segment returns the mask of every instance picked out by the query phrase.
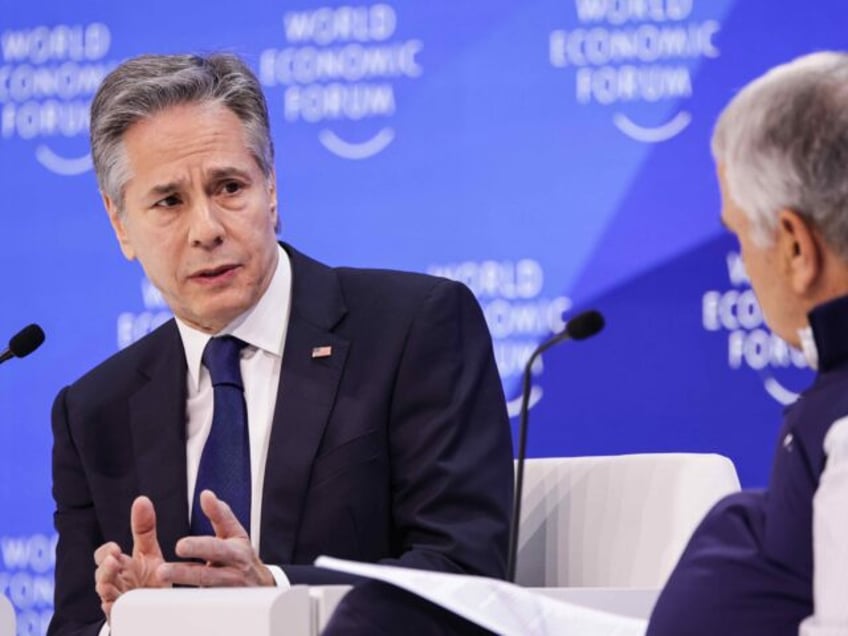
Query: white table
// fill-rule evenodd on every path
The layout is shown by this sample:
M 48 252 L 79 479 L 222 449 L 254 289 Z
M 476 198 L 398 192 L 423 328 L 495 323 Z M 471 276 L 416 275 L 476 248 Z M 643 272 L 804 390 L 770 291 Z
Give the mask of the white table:
M 184 636 L 188 634 L 202 634 L 206 636 L 231 636 L 235 635 L 268 636 L 275 634 L 285 634 L 289 636 L 311 636 L 315 631 L 313 619 L 313 603 L 307 586 L 295 586 L 287 590 L 272 588 L 141 589 L 123 594 L 114 605 L 111 615 L 111 636 Z
M 558 600 L 627 617 L 648 619 L 659 594 L 660 590 L 652 588 L 625 588 L 572 587 L 568 588 L 529 588 L 534 592 Z M 350 588 L 350 586 L 338 585 L 340 586 L 313 586 L 308 590 L 313 601 L 315 612 L 315 634 L 320 634 L 338 604 Z
M 351 586 L 295 586 L 289 590 L 220 588 L 200 589 L 136 590 L 122 595 L 112 610 L 112 636 L 183 636 L 194 633 L 210 636 L 231 636 L 235 634 L 262 636 L 284 633 L 288 636 L 315 636 L 323 630 L 336 607 Z M 647 619 L 660 590 L 635 588 L 533 588 L 532 592 L 566 602 L 623 616 Z M 14 615 L 10 604 L 6 601 L 12 626 L 9 631 L 4 630 L 3 606 L 0 602 L 0 634 L 14 634 Z

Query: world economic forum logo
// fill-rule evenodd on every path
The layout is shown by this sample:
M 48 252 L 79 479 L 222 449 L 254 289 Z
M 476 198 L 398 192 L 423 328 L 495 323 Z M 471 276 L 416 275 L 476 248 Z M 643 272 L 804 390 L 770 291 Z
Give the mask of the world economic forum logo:
M 715 41 L 721 23 L 715 19 L 694 19 L 695 0 L 667 0 L 663 2 L 624 2 L 616 0 L 574 0 L 576 22 L 569 28 L 553 30 L 549 35 L 549 61 L 553 67 L 569 71 L 573 77 L 575 102 L 581 106 L 607 108 L 612 111 L 611 122 L 624 135 L 639 142 L 656 143 L 674 138 L 686 129 L 693 116 L 683 108 L 668 113 L 669 106 L 693 97 L 692 69 L 699 61 L 720 56 Z M 646 117 L 651 119 L 662 118 L 649 123 L 640 119 Z
M 423 70 L 420 59 L 423 43 L 418 39 L 403 39 L 398 36 L 399 13 L 391 4 L 380 3 L 364 6 L 340 6 L 285 12 L 282 20 L 285 48 L 266 48 L 259 58 L 259 79 L 274 97 L 273 89 L 281 86 L 285 122 L 317 128 L 317 141 L 328 151 L 341 158 L 353 160 L 367 159 L 381 153 L 395 140 L 396 132 L 391 122 L 398 109 L 396 89 L 400 83 L 421 77 Z M 347 137 L 338 129 L 354 122 L 364 122 L 366 132 L 355 139 Z
M 740 256 L 738 252 L 732 251 L 727 254 L 726 259 L 730 288 L 723 290 L 708 290 L 702 295 L 701 316 L 703 328 L 710 332 L 723 332 L 727 334 L 727 364 L 730 369 L 748 369 L 757 372 L 768 395 L 781 404 L 788 405 L 797 400 L 799 393 L 786 385 L 788 377 L 794 371 L 809 368 L 802 352 L 793 348 L 766 327 L 765 320 Z
M 35 160 L 48 170 L 56 174 L 69 176 L 85 173 L 92 167 L 87 141 L 91 98 L 107 73 L 115 66 L 115 62 L 106 59 L 112 42 L 111 32 L 106 24 L 96 22 L 87 24 L 38 25 L 26 28 L 4 30 L 0 36 L 2 63 L 0 70 L 0 136 L 4 141 L 15 139 L 31 143 Z
M 520 380 L 525 366 L 539 343 L 553 334 L 562 332 L 566 324 L 564 314 L 572 308 L 572 301 L 566 296 L 546 296 L 543 292 L 545 275 L 541 263 L 535 259 L 524 258 L 517 260 L 490 260 L 432 264 L 426 269 L 429 274 L 461 282 L 471 289 L 480 304 L 493 341 L 493 351 L 499 374 L 508 397 L 507 408 L 510 417 L 519 416 L 521 401 Z M 535 406 L 543 397 L 542 386 L 532 385 L 529 397 L 529 408 Z M 541 357 L 536 360 L 530 372 L 537 377 L 543 370 Z

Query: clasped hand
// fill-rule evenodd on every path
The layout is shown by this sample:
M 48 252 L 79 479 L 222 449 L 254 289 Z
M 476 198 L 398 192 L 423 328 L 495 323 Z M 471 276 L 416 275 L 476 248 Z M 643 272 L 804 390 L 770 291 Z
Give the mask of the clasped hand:
M 120 595 L 132 589 L 169 587 L 176 584 L 201 587 L 272 586 L 276 584 L 270 570 L 261 562 L 250 542 L 249 536 L 227 504 L 206 489 L 200 495 L 200 507 L 210 521 L 216 536 L 196 536 L 181 538 L 174 549 L 179 557 L 201 561 L 180 563 L 165 562 L 156 534 L 156 518 L 154 506 L 149 498 L 140 495 L 133 503 L 131 511 L 131 527 L 133 539 L 132 555 L 123 554 L 117 543 L 111 542 L 102 545 L 94 552 L 96 590 L 101 600 L 101 606 L 108 622 L 112 606 Z

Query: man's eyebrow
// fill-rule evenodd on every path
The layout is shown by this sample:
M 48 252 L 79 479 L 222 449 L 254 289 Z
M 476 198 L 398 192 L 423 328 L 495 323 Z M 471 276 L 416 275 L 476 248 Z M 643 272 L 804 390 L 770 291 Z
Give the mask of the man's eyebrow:
M 249 172 L 232 166 L 226 166 L 224 167 L 214 168 L 209 171 L 208 176 L 211 181 L 218 181 L 229 178 L 238 177 L 245 180 L 250 180 Z M 178 180 L 156 185 L 150 188 L 146 196 L 161 196 L 170 194 L 182 187 L 183 182 Z
M 235 177 L 247 180 L 250 178 L 248 172 L 239 168 L 228 166 L 224 167 L 214 168 L 209 171 L 208 176 L 214 181 Z
M 155 195 L 164 195 L 172 193 L 180 188 L 181 183 L 177 181 L 170 182 L 153 186 L 148 192 L 148 196 Z

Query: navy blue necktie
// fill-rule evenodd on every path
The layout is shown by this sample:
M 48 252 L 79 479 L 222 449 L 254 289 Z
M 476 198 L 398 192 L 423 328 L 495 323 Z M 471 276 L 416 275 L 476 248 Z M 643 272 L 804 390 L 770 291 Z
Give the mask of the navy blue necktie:
M 233 336 L 223 336 L 210 339 L 203 353 L 202 362 L 209 371 L 213 387 L 213 411 L 212 426 L 201 456 L 193 499 L 191 530 L 191 535 L 212 535 L 214 532 L 208 519 L 200 508 L 199 495 L 205 489 L 209 489 L 229 505 L 246 531 L 250 534 L 251 482 L 249 436 L 247 424 L 247 415 L 240 369 L 240 351 L 246 344 Z

